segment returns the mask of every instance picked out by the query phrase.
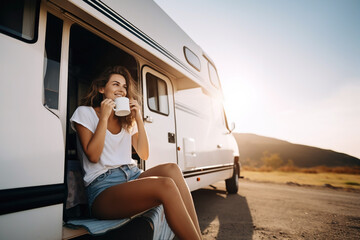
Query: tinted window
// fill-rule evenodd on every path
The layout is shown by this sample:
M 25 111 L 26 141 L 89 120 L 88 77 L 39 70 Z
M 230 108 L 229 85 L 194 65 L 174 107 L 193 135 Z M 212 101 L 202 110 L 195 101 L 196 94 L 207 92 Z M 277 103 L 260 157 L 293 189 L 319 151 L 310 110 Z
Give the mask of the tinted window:
M 220 83 L 216 69 L 214 67 L 211 63 L 208 63 L 209 69 L 209 75 L 211 82 L 216 88 L 220 88 Z
M 11 36 L 22 40 L 26 42 L 35 42 L 37 38 L 37 30 L 40 1 L 32 0 L 0 0 L 0 31 L 6 34 Z
M 186 47 L 184 47 L 184 54 L 189 64 L 197 70 L 200 71 L 201 67 L 200 58 L 199 60 L 198 56 L 189 49 Z
M 47 19 L 46 36 L 45 43 L 44 66 L 45 70 L 44 81 L 44 96 L 45 94 L 44 104 L 48 107 L 54 109 L 58 109 L 59 87 L 60 65 L 61 50 L 62 32 L 63 21 L 52 15 L 48 13 Z
M 148 106 L 150 110 L 166 115 L 170 114 L 169 113 L 169 108 L 168 97 L 167 86 L 165 81 L 147 72 L 146 76 L 147 96 Z

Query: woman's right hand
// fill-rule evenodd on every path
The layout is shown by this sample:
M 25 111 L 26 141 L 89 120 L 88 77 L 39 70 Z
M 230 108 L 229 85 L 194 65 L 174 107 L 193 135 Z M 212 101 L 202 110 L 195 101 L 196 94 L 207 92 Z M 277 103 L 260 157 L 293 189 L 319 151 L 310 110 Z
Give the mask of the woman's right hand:
M 101 102 L 100 111 L 100 118 L 105 120 L 109 120 L 108 119 L 112 113 L 114 108 L 116 107 L 115 103 L 112 99 L 106 98 Z
M 100 109 L 96 109 L 99 118 L 99 122 L 94 133 L 85 127 L 80 124 L 76 124 L 76 129 L 78 134 L 84 151 L 87 157 L 90 162 L 97 163 L 99 160 L 104 147 L 106 131 L 107 129 L 108 120 L 112 113 L 113 109 L 115 106 L 115 102 L 111 99 L 105 99 L 101 102 Z

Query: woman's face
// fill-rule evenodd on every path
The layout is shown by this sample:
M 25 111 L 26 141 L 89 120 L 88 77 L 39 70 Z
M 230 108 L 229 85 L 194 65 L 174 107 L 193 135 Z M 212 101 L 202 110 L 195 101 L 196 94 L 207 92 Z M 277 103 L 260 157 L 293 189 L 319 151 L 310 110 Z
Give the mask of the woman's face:
M 118 97 L 125 97 L 127 94 L 127 86 L 125 78 L 122 75 L 118 74 L 112 74 L 109 79 L 109 80 L 105 86 L 98 91 L 104 95 L 104 98 L 108 98 L 114 100 Z

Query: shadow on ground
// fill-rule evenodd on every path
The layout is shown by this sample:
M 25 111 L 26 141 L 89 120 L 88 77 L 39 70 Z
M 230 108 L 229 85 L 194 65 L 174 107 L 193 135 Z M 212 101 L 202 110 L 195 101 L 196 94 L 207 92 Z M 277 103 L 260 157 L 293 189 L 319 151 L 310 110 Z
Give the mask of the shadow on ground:
M 251 240 L 253 235 L 253 222 L 249 207 L 246 198 L 238 194 L 227 194 L 225 190 L 221 188 L 210 187 L 197 190 L 192 193 L 195 205 L 199 220 L 200 226 L 204 239 L 212 239 L 223 240 L 236 239 Z

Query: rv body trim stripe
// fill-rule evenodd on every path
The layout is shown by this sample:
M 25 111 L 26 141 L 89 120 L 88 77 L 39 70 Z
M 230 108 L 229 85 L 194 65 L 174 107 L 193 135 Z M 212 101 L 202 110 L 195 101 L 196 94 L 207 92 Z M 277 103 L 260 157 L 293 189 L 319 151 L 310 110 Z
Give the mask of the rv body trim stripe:
M 234 166 L 233 162 L 231 165 L 225 165 L 214 167 L 205 168 L 192 170 L 183 172 L 184 178 L 187 178 L 201 175 L 213 173 L 217 172 L 222 171 L 233 169 L 233 164 Z
M 175 56 L 150 37 L 135 26 L 115 11 L 99 0 L 82 0 L 100 12 L 135 36 L 152 47 L 177 64 L 197 78 L 201 80 L 200 76 L 198 75 L 189 68 Z
M 44 207 L 52 205 L 61 204 L 65 201 L 66 191 L 65 184 L 55 184 L 53 185 L 48 185 L 32 187 L 18 188 L 12 189 L 0 190 L 0 215 L 16 212 L 37 208 Z

